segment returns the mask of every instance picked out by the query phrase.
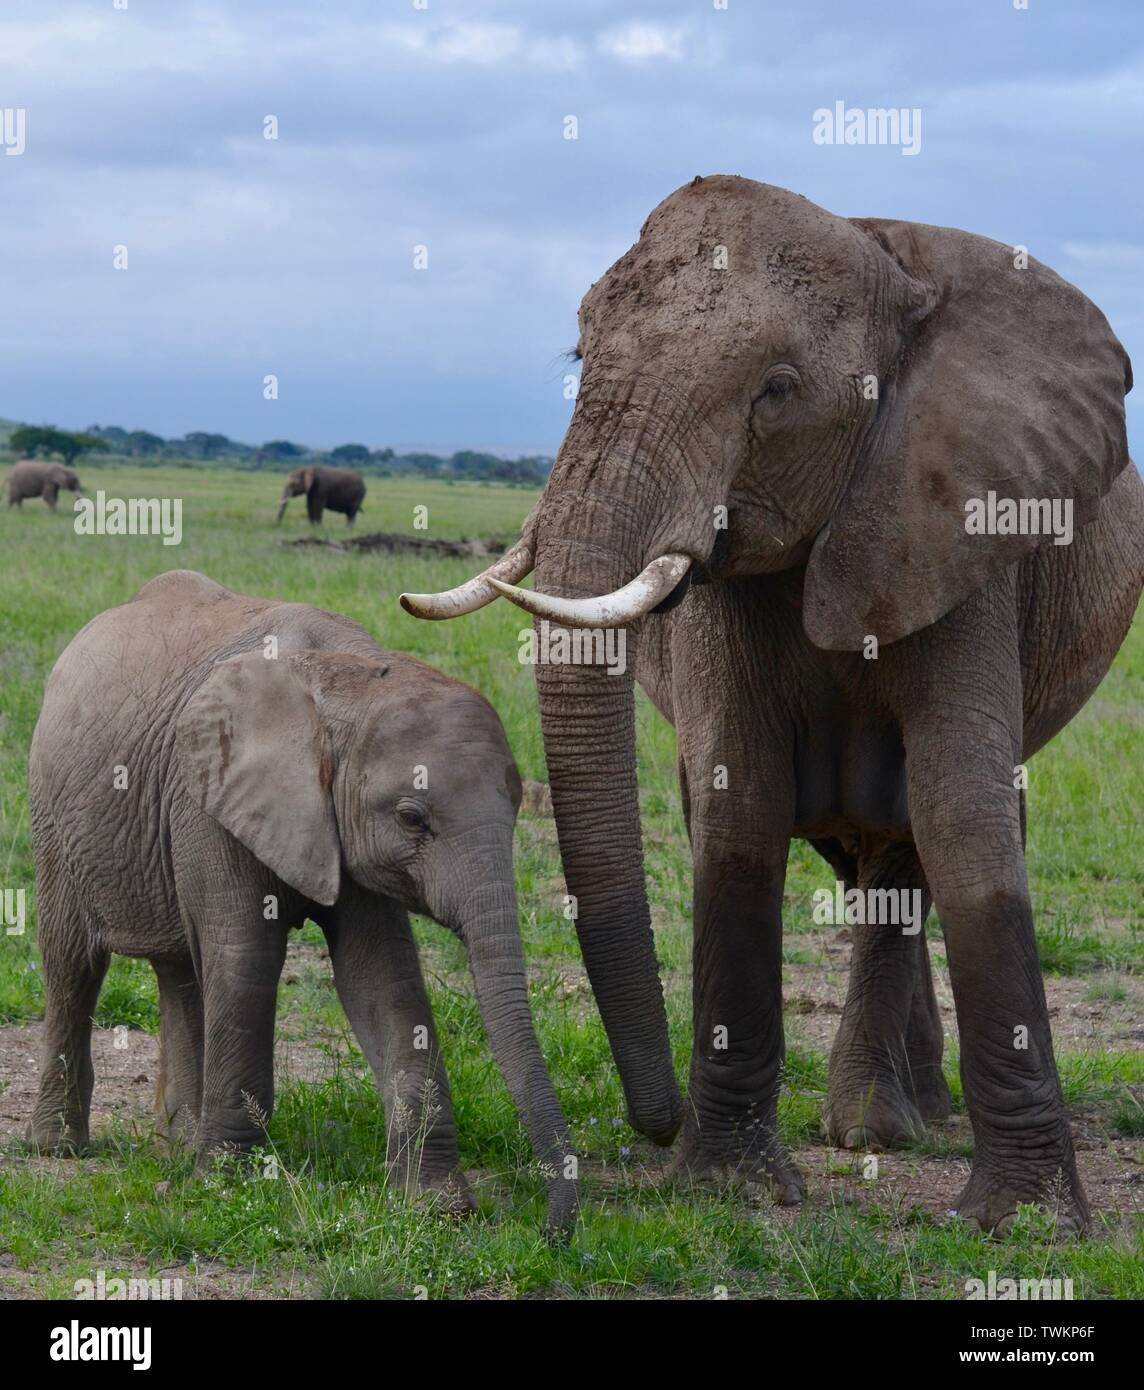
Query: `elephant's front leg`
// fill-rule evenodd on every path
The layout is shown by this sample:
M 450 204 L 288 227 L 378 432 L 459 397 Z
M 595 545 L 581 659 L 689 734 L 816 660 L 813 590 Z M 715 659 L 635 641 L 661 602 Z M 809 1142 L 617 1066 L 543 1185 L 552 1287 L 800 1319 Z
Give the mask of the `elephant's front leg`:
M 777 1106 L 784 1061 L 782 1001 L 782 901 L 793 801 L 790 767 L 769 766 L 761 751 L 772 746 L 764 734 L 717 720 L 718 732 L 712 729 L 710 709 L 700 738 L 684 720 L 679 728 L 685 763 L 685 794 L 694 865 L 693 940 L 693 1049 L 679 1169 L 698 1177 L 764 1184 L 782 1204 L 796 1204 L 804 1194 L 803 1179 L 778 1137 Z
M 368 894 L 345 880 L 337 906 L 323 910 L 320 921 L 328 940 L 337 991 L 359 1044 L 375 1076 L 385 1106 L 388 1162 L 391 1180 L 407 1193 L 428 1192 L 448 1209 L 459 1213 L 475 1209 L 475 1200 L 460 1168 L 452 1100 L 410 923 L 405 909 L 390 899 Z
M 1015 644 L 991 646 L 978 628 L 955 646 L 932 690 L 917 692 L 903 721 L 911 818 L 918 850 L 944 931 L 960 1036 L 962 1083 L 976 1143 L 971 1177 L 956 1206 L 963 1217 L 985 1231 L 1009 1229 L 1021 1203 L 1039 1203 L 1058 1218 L 1061 1232 L 1079 1231 L 1088 1221 L 1088 1207 L 1077 1174 L 1072 1138 L 1056 1069 L 1023 855 L 1020 804 L 1013 771 L 1021 759 L 1021 689 Z
M 197 1137 L 198 1165 L 205 1168 L 213 1157 L 240 1154 L 264 1143 L 273 1107 L 274 1036 L 277 990 L 286 950 L 285 931 L 263 917 L 263 895 L 258 894 L 241 903 L 215 901 L 207 906 L 207 916 L 195 915 L 203 984 L 203 1051 L 202 1108 Z

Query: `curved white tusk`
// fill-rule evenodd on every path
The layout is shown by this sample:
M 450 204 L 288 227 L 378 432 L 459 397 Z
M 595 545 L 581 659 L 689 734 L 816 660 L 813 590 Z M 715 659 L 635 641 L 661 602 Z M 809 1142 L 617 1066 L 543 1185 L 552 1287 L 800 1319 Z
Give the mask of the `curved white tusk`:
M 518 589 L 490 575 L 489 581 L 502 594 L 519 607 L 537 616 L 550 619 L 569 627 L 606 628 L 620 627 L 649 613 L 673 591 L 686 574 L 691 564 L 691 558 L 685 554 L 669 553 L 654 560 L 634 579 L 619 589 L 603 596 L 576 600 L 564 599 L 533 591 Z
M 514 584 L 531 573 L 534 565 L 531 549 L 522 540 L 512 547 L 490 567 L 465 583 L 450 590 L 432 594 L 401 593 L 399 603 L 407 612 L 416 617 L 429 620 L 449 619 L 476 611 L 497 599 L 500 593 L 493 587 L 494 577 Z

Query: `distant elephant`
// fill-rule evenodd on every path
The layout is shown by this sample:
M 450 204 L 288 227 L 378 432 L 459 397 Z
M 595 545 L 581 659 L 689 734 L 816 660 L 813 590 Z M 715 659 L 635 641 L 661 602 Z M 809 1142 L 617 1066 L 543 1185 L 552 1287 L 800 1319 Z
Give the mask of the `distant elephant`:
M 56 510 L 58 494 L 61 488 L 77 493 L 82 489 L 77 473 L 71 468 L 57 462 L 34 460 L 23 460 L 15 463 L 8 476 L 7 483 L 9 506 L 19 507 L 24 499 L 41 497 L 52 512 Z
M 941 917 L 959 1023 L 963 1089 L 976 1140 L 973 1171 L 956 1207 L 971 1226 L 1006 1231 L 1022 1202 L 1058 1203 L 1061 1232 L 1082 1228 L 1088 1217 L 1054 1060 L 1024 859 L 1023 763 L 1070 720 L 1103 678 L 1128 628 L 1144 582 L 1144 486 L 1127 453 L 1124 406 L 1131 364 L 1102 314 L 1074 287 L 1009 247 L 960 231 L 895 221 L 840 218 L 781 188 L 723 175 L 694 180 L 655 209 L 634 246 L 588 292 L 580 309 L 581 392 L 552 476 L 517 545 L 484 574 L 448 594 L 402 596 L 419 617 L 455 617 L 503 595 L 540 618 L 582 630 L 628 625 L 628 667 L 678 731 L 680 783 L 694 866 L 693 1046 L 686 1117 L 672 1066 L 646 895 L 637 794 L 632 680 L 594 664 L 535 666 L 558 839 L 585 960 L 637 1129 L 666 1144 L 684 1123 L 680 1169 L 698 1175 L 754 1177 L 796 1203 L 804 1183 L 777 1136 L 776 1109 L 784 1058 L 781 987 L 782 903 L 790 838 L 808 839 L 844 884 L 885 905 L 881 925 L 855 929 L 850 986 L 830 1064 L 824 1123 L 828 1139 L 849 1149 L 901 1144 L 951 1107 L 942 1069 L 942 1031 L 923 932 L 894 926 L 884 889 L 916 891 Z M 534 568 L 535 591 L 514 587 Z
M 313 524 L 321 523 L 324 508 L 347 515 L 347 525 L 352 525 L 364 498 L 366 487 L 363 478 L 353 469 L 309 466 L 296 469 L 288 476 L 282 493 L 276 520 L 280 525 L 289 498 L 305 495 L 309 521 Z
M 326 935 L 337 992 L 384 1098 L 389 1163 L 394 1182 L 437 1193 L 457 1211 L 474 1203 L 460 1168 L 452 1103 L 407 912 L 429 915 L 465 942 L 489 1041 L 548 1181 L 548 1224 L 562 1228 L 576 1216 L 577 1189 L 564 1122 L 533 1031 L 518 926 L 511 843 L 522 785 L 497 714 L 476 692 L 408 656 L 384 651 L 353 621 L 308 606 L 245 597 L 192 572 L 175 571 L 151 580 L 129 603 L 96 616 L 67 646 L 51 675 L 31 746 L 29 779 L 46 1005 L 41 1078 L 28 1139 L 43 1150 L 86 1146 L 93 1078 L 90 1042 L 93 1012 L 111 953 L 150 958 L 159 981 L 162 1055 L 156 1101 L 162 1129 L 195 1143 L 201 1167 L 215 1154 L 259 1145 L 272 1109 L 275 1002 L 289 930 L 311 917 Z

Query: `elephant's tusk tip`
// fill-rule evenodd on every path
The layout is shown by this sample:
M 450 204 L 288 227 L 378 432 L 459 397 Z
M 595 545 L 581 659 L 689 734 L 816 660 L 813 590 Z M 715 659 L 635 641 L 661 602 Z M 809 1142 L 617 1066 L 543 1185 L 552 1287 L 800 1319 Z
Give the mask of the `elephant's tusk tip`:
M 512 599 L 518 591 L 516 586 L 500 580 L 490 575 L 488 575 L 486 580 L 499 591 L 504 596 Z

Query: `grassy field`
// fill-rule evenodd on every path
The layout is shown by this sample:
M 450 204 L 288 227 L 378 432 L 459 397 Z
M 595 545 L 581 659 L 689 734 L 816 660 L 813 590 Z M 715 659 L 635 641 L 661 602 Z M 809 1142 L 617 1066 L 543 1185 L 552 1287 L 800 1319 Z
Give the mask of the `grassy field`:
M 32 1101 L 42 997 L 34 940 L 34 892 L 25 936 L 0 935 L 0 1294 L 70 1297 L 77 1278 L 179 1276 L 188 1297 L 590 1297 L 961 1298 L 967 1277 L 1072 1278 L 1077 1297 L 1144 1297 L 1144 1049 L 1141 808 L 1144 803 L 1144 635 L 1135 628 L 1097 697 L 1031 768 L 1029 865 L 1059 1058 L 1097 1228 L 1085 1243 L 1056 1247 L 1032 1212 L 1007 1243 L 983 1242 L 945 1219 L 966 1174 L 973 1139 L 959 1101 L 956 1035 L 939 929 L 930 923 L 957 1115 L 908 1152 L 880 1156 L 875 1177 L 858 1157 L 826 1148 L 817 1137 L 828 1049 L 846 987 L 847 931 L 813 926 L 809 895 L 833 877 L 805 845 L 791 851 L 785 934 L 788 1070 L 780 1120 L 809 1177 L 809 1204 L 798 1213 L 700 1191 L 666 1190 L 661 1156 L 626 1129 L 618 1082 L 569 924 L 559 912 L 562 883 L 552 820 L 525 814 L 518 829 L 517 871 L 535 1020 L 582 1162 L 584 1211 L 570 1246 L 542 1239 L 543 1187 L 483 1038 L 460 947 L 432 923 L 417 927 L 456 1104 L 463 1162 L 477 1183 L 481 1214 L 456 1224 L 386 1189 L 381 1106 L 337 1004 L 320 933 L 311 924 L 292 945 L 280 991 L 278 1095 L 267 1162 L 247 1176 L 193 1180 L 188 1159 L 158 1151 L 147 1132 L 157 1053 L 156 989 L 146 962 L 116 960 L 99 1003 L 92 1154 L 73 1161 L 31 1157 L 18 1141 Z M 75 536 L 67 493 L 54 517 L 38 501 L 0 514 L 0 889 L 34 885 L 25 778 L 27 752 L 47 671 L 79 627 L 165 569 L 193 568 L 243 592 L 311 602 L 357 619 L 385 645 L 408 650 L 477 687 L 499 708 L 524 778 L 546 778 L 531 673 L 516 661 L 523 615 L 505 603 L 453 624 L 416 623 L 397 608 L 397 592 L 445 588 L 472 573 L 470 561 L 369 555 L 279 543 L 308 533 L 302 501 L 295 501 L 280 532 L 272 523 L 281 478 L 249 474 L 108 467 L 86 471 L 86 484 L 120 496 L 181 496 L 184 540 Z M 640 697 L 639 752 L 649 885 L 678 1071 L 685 1077 L 689 1045 L 690 866 L 674 774 L 675 734 Z M 488 486 L 373 481 L 357 530 L 412 531 L 414 506 L 428 506 L 430 536 L 512 536 L 535 499 L 531 493 Z M 343 536 L 343 519 L 329 514 L 323 534 Z

